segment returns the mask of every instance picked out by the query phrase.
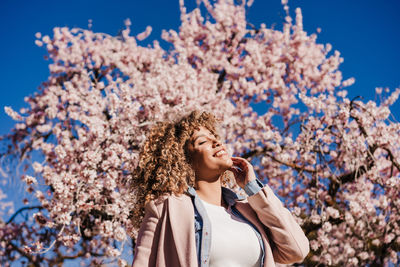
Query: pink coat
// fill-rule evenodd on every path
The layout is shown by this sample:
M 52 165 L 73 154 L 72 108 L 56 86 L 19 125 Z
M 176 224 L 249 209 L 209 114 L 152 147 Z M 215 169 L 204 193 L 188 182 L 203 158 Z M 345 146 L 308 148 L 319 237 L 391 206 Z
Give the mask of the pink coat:
M 155 266 L 160 267 L 198 267 L 195 239 L 194 220 L 194 209 L 190 196 L 186 195 L 177 196 L 171 195 L 149 202 L 146 206 L 146 214 L 141 226 L 136 243 L 134 259 L 132 266 L 137 267 Z M 296 222 L 290 212 L 286 209 L 267 184 L 258 193 L 243 200 L 236 200 L 236 207 L 250 222 L 254 224 L 261 234 L 265 249 L 265 258 L 264 267 L 275 266 L 275 262 L 288 264 L 302 261 L 309 252 L 309 243 L 301 228 Z

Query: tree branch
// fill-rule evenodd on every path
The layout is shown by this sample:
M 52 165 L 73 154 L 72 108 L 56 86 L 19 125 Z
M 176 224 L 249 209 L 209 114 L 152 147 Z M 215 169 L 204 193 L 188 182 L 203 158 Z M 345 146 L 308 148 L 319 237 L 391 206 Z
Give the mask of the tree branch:
M 277 158 L 273 155 L 266 152 L 271 152 L 273 151 L 265 147 L 263 149 L 259 150 L 258 149 L 242 154 L 241 157 L 246 158 L 246 159 L 254 156 L 258 156 L 263 154 L 269 157 L 274 161 L 278 163 L 286 166 L 296 170 L 297 171 L 305 171 L 311 173 L 316 173 L 317 171 L 307 167 L 298 165 L 297 164 L 283 161 Z
M 400 170 L 400 164 L 396 161 L 394 156 L 390 149 L 389 149 L 385 147 L 382 148 L 387 151 L 389 157 L 392 163 L 398 170 L 399 172 Z
M 7 224 L 11 223 L 15 218 L 18 214 L 25 210 L 29 210 L 36 209 L 42 210 L 44 208 L 41 206 L 30 206 L 26 207 L 23 207 L 16 211 L 6 223 Z
M 36 261 L 33 259 L 32 255 L 31 255 L 28 253 L 27 253 L 18 247 L 18 246 L 11 242 L 7 243 L 12 246 L 14 250 L 15 250 L 23 256 L 29 260 L 29 262 L 33 264 L 33 266 L 38 267 L 40 267 L 40 264 Z

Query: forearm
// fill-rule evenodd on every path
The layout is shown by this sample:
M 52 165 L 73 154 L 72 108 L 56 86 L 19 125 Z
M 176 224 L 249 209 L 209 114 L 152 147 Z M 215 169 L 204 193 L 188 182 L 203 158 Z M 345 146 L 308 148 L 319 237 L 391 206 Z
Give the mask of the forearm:
M 262 183 L 258 180 L 245 185 L 245 190 L 249 196 L 248 201 L 253 210 L 256 212 L 261 222 L 270 230 L 271 240 L 273 243 L 273 250 L 274 258 L 276 262 L 286 263 L 301 262 L 309 252 L 309 243 L 307 238 L 301 228 L 297 223 L 291 213 L 284 206 L 268 185 L 262 185 Z

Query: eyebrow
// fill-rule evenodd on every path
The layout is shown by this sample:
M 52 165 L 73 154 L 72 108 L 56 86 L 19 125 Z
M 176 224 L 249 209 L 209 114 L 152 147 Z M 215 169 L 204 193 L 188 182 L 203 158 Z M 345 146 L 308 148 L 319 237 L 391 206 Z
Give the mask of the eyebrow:
M 192 144 L 194 144 L 197 139 L 201 137 L 209 137 L 205 134 L 202 134 L 198 135 L 194 140 L 193 138 Z

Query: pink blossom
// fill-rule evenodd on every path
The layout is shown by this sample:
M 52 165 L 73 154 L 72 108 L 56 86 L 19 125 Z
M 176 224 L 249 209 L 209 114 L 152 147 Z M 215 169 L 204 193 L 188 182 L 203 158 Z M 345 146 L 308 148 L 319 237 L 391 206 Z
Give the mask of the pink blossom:
M 28 175 L 26 175 L 24 179 L 24 181 L 28 184 L 26 185 L 37 184 L 37 182 L 36 178 Z
M 144 40 L 145 39 L 151 34 L 152 28 L 149 26 L 147 26 L 145 31 L 137 35 L 136 38 L 140 41 Z
M 14 120 L 19 121 L 23 120 L 22 116 L 15 111 L 10 107 L 6 106 L 5 108 L 4 106 L 4 109 L 8 116 L 9 116 Z
M 387 243 L 385 244 L 389 243 L 396 237 L 394 233 L 388 233 L 390 234 L 386 234 L 384 238 L 384 243 Z

